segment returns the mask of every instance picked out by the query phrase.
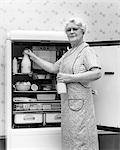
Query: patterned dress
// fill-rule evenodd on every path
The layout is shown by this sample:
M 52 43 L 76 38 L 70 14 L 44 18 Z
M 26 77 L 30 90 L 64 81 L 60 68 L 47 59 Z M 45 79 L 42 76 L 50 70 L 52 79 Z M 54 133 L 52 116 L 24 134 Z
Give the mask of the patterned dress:
M 62 145 L 62 150 L 98 150 L 98 140 L 96 124 L 95 116 L 94 107 L 91 89 L 90 84 L 84 84 L 84 85 L 79 82 L 76 82 L 72 83 L 68 83 L 67 86 L 67 94 L 61 94 L 61 115 Z M 87 43 L 84 43 L 75 49 L 72 49 L 65 53 L 62 57 L 56 64 L 60 65 L 59 66 L 59 71 L 63 73 L 67 73 L 71 74 L 82 73 L 87 71 L 95 67 L 100 68 L 97 57 L 92 48 L 91 49 Z

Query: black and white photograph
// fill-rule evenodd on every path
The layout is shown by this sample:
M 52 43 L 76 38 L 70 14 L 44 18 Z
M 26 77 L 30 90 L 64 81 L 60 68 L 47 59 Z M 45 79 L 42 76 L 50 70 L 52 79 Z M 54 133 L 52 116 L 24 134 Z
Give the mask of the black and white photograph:
M 0 0 L 0 150 L 120 150 L 120 0 L 34 0 Z

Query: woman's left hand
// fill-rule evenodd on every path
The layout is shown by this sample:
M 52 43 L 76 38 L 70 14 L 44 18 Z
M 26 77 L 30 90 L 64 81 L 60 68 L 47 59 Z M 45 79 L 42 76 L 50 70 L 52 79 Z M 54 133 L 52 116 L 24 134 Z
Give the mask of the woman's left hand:
M 57 75 L 57 80 L 58 82 L 62 82 L 69 83 L 71 81 L 72 75 L 71 74 L 59 73 Z

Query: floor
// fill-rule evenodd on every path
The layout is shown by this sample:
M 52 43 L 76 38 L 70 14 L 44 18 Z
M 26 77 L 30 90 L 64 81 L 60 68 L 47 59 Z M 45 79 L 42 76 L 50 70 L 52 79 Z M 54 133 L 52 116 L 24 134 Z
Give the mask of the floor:
M 118 134 L 116 135 L 117 134 L 113 135 L 115 134 L 111 134 L 107 135 L 109 134 L 102 135 L 104 134 L 100 134 L 99 137 L 99 142 L 100 150 L 120 150 L 120 134 Z M 3 139 L 0 139 L 0 150 L 6 150 L 6 142 L 5 138 L 1 138 Z
M 4 139 L 0 139 L 0 150 L 6 150 L 6 140 Z

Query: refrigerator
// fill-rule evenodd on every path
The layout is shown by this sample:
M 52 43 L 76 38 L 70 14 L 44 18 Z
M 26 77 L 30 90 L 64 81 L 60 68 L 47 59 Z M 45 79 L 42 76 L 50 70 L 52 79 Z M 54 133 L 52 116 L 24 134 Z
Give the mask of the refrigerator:
M 30 61 L 31 65 L 28 71 L 22 71 L 22 64 L 24 56 L 24 50 L 29 49 L 42 58 L 53 63 L 59 59 L 66 51 L 69 46 L 65 33 L 60 31 L 23 31 L 15 30 L 17 31 L 12 31 L 7 34 L 6 47 L 6 78 L 5 76 L 6 82 L 5 90 L 6 108 L 6 124 L 7 146 L 7 150 L 61 150 L 61 131 L 60 127 L 61 121 L 60 110 L 61 112 L 61 103 L 60 96 L 57 92 L 56 87 L 56 74 L 52 74 L 44 70 L 35 64 L 34 62 Z

